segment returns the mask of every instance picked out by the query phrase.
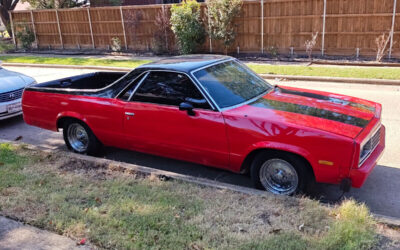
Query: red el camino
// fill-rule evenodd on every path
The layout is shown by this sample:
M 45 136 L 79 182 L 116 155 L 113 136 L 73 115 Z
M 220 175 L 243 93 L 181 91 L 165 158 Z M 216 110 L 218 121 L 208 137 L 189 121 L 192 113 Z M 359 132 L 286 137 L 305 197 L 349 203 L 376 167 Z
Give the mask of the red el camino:
M 96 154 L 102 145 L 117 147 L 198 163 L 237 172 L 249 172 L 255 186 L 277 194 L 291 195 L 305 189 L 311 181 L 326 183 L 341 184 L 342 188 L 361 187 L 381 156 L 385 146 L 385 128 L 381 123 L 381 105 L 370 101 L 331 93 L 270 85 L 237 60 L 227 56 L 198 55 L 169 58 L 139 67 L 127 74 L 106 72 L 94 73 L 28 86 L 23 93 L 23 112 L 26 123 L 46 129 L 57 131 L 62 128 L 65 141 L 69 149 L 82 154 Z

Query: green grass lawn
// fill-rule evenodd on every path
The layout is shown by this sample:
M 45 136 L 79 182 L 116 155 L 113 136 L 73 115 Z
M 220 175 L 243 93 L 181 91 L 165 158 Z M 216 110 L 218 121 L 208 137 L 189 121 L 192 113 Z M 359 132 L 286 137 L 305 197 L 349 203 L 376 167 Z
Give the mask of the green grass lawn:
M 68 57 L 53 57 L 31 56 L 0 56 L 0 60 L 4 62 L 15 63 L 19 63 L 42 64 L 47 64 L 70 65 L 75 65 L 98 66 L 102 66 L 121 67 L 134 68 L 143 64 L 152 62 L 148 60 L 124 60 L 104 59 L 90 58 Z
M 330 66 L 303 66 L 281 65 L 274 65 L 254 64 L 250 63 L 246 64 L 257 73 L 260 74 L 275 74 L 288 75 L 311 76 L 340 77 L 355 78 L 380 79 L 385 79 L 400 80 L 400 68 L 388 67 L 358 67 L 340 66 L 336 67 Z
M 62 153 L 47 153 L 0 143 L 0 214 L 13 217 L 37 227 L 56 232 L 70 237 L 78 241 L 83 238 L 101 249 L 279 249 L 343 249 L 354 250 L 380 247 L 375 223 L 365 205 L 358 204 L 353 201 L 346 201 L 332 210 L 306 198 L 298 198 L 268 195 L 264 197 L 247 195 L 225 190 L 209 188 L 172 180 L 166 181 L 153 176 L 145 176 L 133 171 L 126 171 L 115 165 L 97 164 L 73 158 Z
M 282 65 L 273 65 L 249 63 L 247 65 L 257 73 L 262 74 L 298 75 L 305 76 L 316 76 L 339 77 L 364 78 L 371 79 L 385 79 L 400 80 L 400 68 L 388 67 L 356 67 L 342 66 L 338 67 L 326 66 L 304 66 Z M 0 56 L 0 58 L 3 62 L 49 64 L 72 65 L 104 66 L 121 67 L 134 68 L 140 65 L 151 62 L 148 60 L 126 60 L 83 58 L 76 57 L 70 58 L 35 56 Z

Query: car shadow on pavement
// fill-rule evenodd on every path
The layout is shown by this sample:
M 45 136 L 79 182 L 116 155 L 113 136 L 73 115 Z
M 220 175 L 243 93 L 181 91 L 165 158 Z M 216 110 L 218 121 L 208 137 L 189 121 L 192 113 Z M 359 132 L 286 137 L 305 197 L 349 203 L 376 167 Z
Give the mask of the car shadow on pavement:
M 176 173 L 186 175 L 218 181 L 226 183 L 248 187 L 252 187 L 250 178 L 246 175 L 238 174 L 227 171 L 193 163 L 147 154 L 138 152 L 108 147 L 105 150 L 105 158 L 143 166 Z
M 22 115 L 18 116 L 17 116 L 3 120 L 0 120 L 0 129 L 7 128 L 13 126 L 15 126 L 21 123 L 21 120 L 23 123 L 23 119 Z
M 35 127 L 33 127 L 26 125 L 21 115 L 8 119 L 4 120 L 0 120 L 0 138 L 11 141 L 21 141 L 26 143 L 53 149 L 60 147 L 60 145 L 64 145 L 62 138 L 59 133 L 56 133 Z

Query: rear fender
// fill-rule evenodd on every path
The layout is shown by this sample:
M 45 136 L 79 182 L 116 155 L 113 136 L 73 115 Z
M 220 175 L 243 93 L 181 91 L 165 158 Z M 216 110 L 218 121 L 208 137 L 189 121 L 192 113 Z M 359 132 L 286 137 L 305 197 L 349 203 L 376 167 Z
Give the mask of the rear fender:
M 65 111 L 67 112 L 62 112 L 57 115 L 56 124 L 57 132 L 58 130 L 58 124 L 60 120 L 60 119 L 65 118 L 74 118 L 78 120 L 82 121 L 90 128 L 91 128 L 91 124 L 89 122 L 85 117 L 80 114 L 76 112 L 70 111 Z

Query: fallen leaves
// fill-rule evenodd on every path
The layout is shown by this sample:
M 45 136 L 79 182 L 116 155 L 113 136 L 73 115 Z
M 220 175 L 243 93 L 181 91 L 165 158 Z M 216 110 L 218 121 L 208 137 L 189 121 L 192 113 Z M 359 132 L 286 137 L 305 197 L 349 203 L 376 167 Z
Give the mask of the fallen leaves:
M 86 242 L 86 238 L 81 239 L 78 243 L 77 241 L 77 245 L 85 245 Z
M 22 139 L 24 137 L 22 136 L 17 136 L 14 140 L 14 141 L 18 141 Z
M 283 230 L 279 228 L 276 229 L 273 229 L 268 232 L 271 234 L 277 234 L 281 232 Z
M 97 204 L 101 204 L 102 202 L 100 198 L 98 197 L 96 197 L 95 200 Z

